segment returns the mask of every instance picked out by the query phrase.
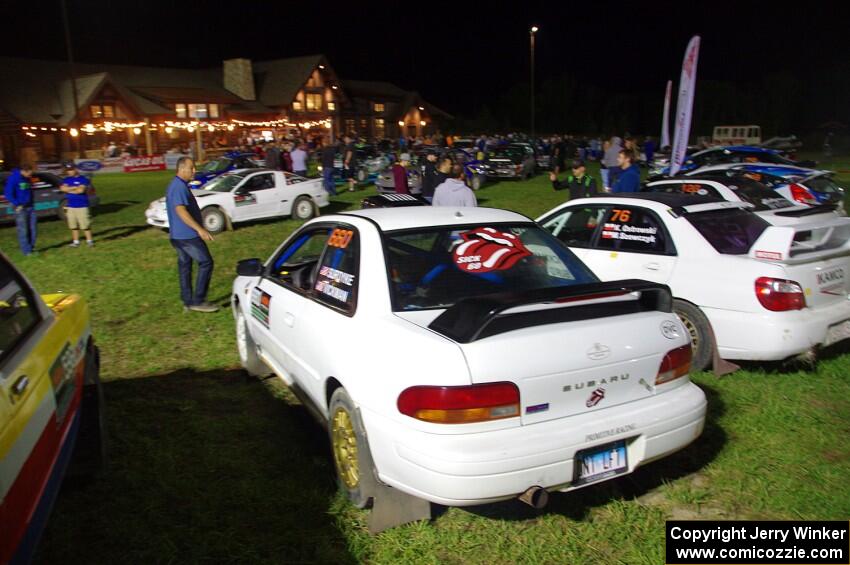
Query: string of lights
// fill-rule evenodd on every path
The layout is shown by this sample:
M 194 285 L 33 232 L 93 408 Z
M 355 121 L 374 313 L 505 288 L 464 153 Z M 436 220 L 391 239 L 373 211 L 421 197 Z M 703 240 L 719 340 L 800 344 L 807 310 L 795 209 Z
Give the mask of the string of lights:
M 191 133 L 200 128 L 204 128 L 211 132 L 219 130 L 233 131 L 237 127 L 294 127 L 305 129 L 319 127 L 332 128 L 332 121 L 328 119 L 299 122 L 291 122 L 286 118 L 276 120 L 250 121 L 232 119 L 228 122 L 176 121 L 167 121 L 149 124 L 149 128 L 154 132 L 161 128 L 170 135 L 175 129 L 186 130 Z M 92 134 L 96 132 L 104 132 L 109 133 L 115 130 L 121 130 L 132 129 L 135 135 L 140 135 L 146 122 L 122 122 L 106 121 L 100 124 L 88 123 L 78 128 L 34 126 L 30 125 L 21 127 L 27 136 L 34 137 L 41 132 L 67 132 L 74 138 L 81 132 Z

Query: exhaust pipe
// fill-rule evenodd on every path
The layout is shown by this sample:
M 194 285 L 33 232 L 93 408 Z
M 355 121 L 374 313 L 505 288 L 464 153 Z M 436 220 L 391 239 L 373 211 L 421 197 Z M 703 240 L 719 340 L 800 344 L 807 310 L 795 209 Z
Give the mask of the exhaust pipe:
M 532 486 L 517 498 L 522 502 L 536 509 L 542 509 L 548 504 L 549 494 L 547 490 L 539 486 Z

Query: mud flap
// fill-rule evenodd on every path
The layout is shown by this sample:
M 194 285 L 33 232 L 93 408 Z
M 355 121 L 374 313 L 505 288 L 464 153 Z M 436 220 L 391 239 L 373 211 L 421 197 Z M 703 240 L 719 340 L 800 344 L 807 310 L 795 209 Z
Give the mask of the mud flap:
M 725 375 L 730 374 L 741 368 L 737 365 L 721 358 L 718 350 L 716 337 L 710 324 L 708 324 L 709 330 L 711 333 L 712 341 L 714 345 L 712 355 L 712 365 L 713 371 L 716 377 L 721 377 Z
M 413 496 L 382 484 L 378 484 L 373 499 L 373 506 L 370 513 L 368 526 L 371 534 L 376 534 L 388 529 L 403 525 L 412 522 L 422 520 L 430 520 L 432 516 L 430 502 Z

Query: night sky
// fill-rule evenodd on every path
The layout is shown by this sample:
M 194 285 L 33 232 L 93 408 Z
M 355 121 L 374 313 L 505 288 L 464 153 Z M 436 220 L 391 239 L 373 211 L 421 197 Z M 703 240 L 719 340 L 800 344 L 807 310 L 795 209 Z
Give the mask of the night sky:
M 67 0 L 75 58 L 83 62 L 188 67 L 217 66 L 224 58 L 243 57 L 260 60 L 324 52 L 342 79 L 386 80 L 420 92 L 429 100 L 455 114 L 470 114 L 514 84 L 529 79 L 529 26 L 540 25 L 536 50 L 538 82 L 566 73 L 611 92 L 663 91 L 667 79 L 677 81 L 684 49 L 691 35 L 701 34 L 702 44 L 698 72 L 699 78 L 728 81 L 750 81 L 772 71 L 797 73 L 850 60 L 850 43 L 846 37 L 850 3 L 801 2 L 791 9 L 774 9 L 769 2 L 688 2 L 534 2 L 530 1 L 425 3 L 238 1 L 127 1 Z M 7 7 L 0 55 L 55 59 L 66 57 L 59 0 L 4 2 Z

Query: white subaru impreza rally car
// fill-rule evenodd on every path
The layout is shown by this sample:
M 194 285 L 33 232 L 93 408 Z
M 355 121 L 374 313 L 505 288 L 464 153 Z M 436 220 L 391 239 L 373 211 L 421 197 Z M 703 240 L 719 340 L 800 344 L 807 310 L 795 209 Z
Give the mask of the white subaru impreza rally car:
M 354 503 L 364 507 L 378 490 L 388 486 L 418 498 L 446 505 L 473 505 L 551 489 L 563 492 L 614 477 L 685 447 L 702 433 L 706 410 L 705 394 L 688 379 L 691 354 L 689 335 L 673 312 L 669 290 L 663 285 L 635 280 L 602 283 L 557 239 L 524 216 L 503 210 L 418 207 L 364 210 L 310 220 L 283 243 L 268 260 L 250 259 L 239 262 L 232 295 L 239 355 L 244 368 L 256 375 L 276 373 L 328 427 L 339 481 Z

